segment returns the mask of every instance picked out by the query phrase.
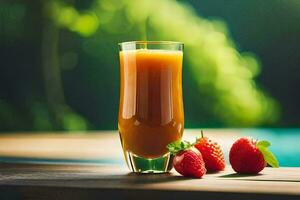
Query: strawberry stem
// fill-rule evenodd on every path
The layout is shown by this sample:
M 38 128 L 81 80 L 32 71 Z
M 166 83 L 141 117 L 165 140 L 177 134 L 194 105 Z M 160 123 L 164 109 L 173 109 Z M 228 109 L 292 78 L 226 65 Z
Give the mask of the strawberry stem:
M 201 138 L 203 138 L 204 137 L 203 130 L 201 130 Z
M 174 155 L 180 152 L 181 151 L 183 151 L 193 146 L 194 145 L 187 141 L 183 141 L 179 140 L 168 144 L 166 147 L 170 153 Z

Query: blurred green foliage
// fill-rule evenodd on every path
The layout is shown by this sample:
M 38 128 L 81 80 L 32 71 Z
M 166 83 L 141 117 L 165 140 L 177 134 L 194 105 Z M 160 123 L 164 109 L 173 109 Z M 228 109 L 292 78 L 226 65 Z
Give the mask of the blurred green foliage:
M 109 129 L 116 128 L 117 122 L 119 76 L 117 43 L 122 41 L 137 40 L 169 40 L 180 41 L 185 44 L 183 81 L 186 127 L 200 127 L 253 126 L 274 124 L 279 117 L 279 105 L 264 91 L 256 84 L 255 79 L 260 73 L 261 66 L 257 58 L 251 52 L 240 53 L 231 38 L 225 23 L 220 20 L 209 20 L 197 15 L 190 5 L 172 0 L 95 0 L 80 6 L 75 1 L 63 1 L 55 0 L 43 2 L 33 7 L 41 9 L 36 15 L 41 17 L 41 28 L 39 37 L 41 45 L 41 57 L 39 73 L 44 75 L 37 81 L 45 87 L 36 92 L 28 90 L 24 100 L 27 114 L 15 110 L 14 105 L 4 99 L 0 101 L 0 110 L 1 130 L 17 130 L 21 129 L 36 130 L 48 130 Z M 1 8 L 6 5 L 13 13 L 18 13 L 16 19 L 29 17 L 30 3 L 23 2 L 16 4 L 2 4 Z M 1 32 L 3 38 L 18 37 Z M 1 27 L 6 31 L 19 32 Z M 17 4 L 20 8 L 14 8 Z M 9 19 L 2 26 L 8 23 Z

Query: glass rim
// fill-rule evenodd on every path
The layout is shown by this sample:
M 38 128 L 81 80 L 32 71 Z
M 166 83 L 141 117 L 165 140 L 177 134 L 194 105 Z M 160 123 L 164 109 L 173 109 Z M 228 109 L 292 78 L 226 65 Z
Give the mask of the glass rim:
M 152 44 L 156 45 L 154 44 L 161 45 L 182 45 L 183 47 L 184 43 L 180 42 L 172 41 L 128 41 L 126 42 L 122 42 L 118 43 L 119 46 L 131 44 Z

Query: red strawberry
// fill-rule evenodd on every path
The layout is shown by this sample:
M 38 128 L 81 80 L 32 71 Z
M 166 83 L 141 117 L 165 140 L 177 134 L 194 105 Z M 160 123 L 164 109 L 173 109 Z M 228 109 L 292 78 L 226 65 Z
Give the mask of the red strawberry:
M 191 144 L 187 142 L 175 141 L 177 142 L 170 143 L 167 147 L 172 154 L 175 155 L 173 160 L 173 164 L 176 171 L 182 175 L 184 176 L 201 178 L 206 172 L 205 164 L 204 162 L 201 154 L 197 149 L 193 148 Z
M 256 174 L 263 170 L 268 162 L 270 166 L 274 167 L 278 167 L 279 165 L 277 160 L 275 157 L 267 148 L 271 144 L 267 141 L 260 141 L 258 142 L 248 138 L 240 138 L 233 144 L 230 150 L 229 157 L 230 163 L 232 167 L 237 173 L 248 174 Z
M 195 148 L 196 148 L 201 152 L 203 159 L 204 160 L 206 169 L 211 172 L 221 171 L 224 170 L 225 166 L 225 161 L 224 156 L 219 144 L 211 140 L 206 137 L 203 137 L 203 133 L 201 130 L 201 133 L 202 137 L 196 141 Z

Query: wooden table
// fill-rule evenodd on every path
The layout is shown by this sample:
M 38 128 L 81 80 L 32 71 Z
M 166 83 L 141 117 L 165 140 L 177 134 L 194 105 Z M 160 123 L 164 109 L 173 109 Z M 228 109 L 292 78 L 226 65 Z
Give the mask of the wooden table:
M 109 199 L 206 199 L 228 199 L 232 200 L 253 199 L 300 199 L 300 168 L 281 168 L 277 169 L 267 168 L 260 174 L 256 176 L 237 176 L 228 165 L 224 172 L 206 175 L 203 179 L 194 179 L 182 177 L 173 170 L 170 174 L 150 175 L 137 175 L 129 172 L 123 162 L 118 136 L 116 132 L 106 132 L 100 134 L 96 133 L 84 134 L 80 133 L 70 134 L 51 133 L 41 134 L 12 134 L 0 135 L 0 157 L 2 161 L 0 165 L 0 199 Z M 231 130 L 222 136 L 222 141 L 218 130 L 209 130 L 206 135 L 219 141 L 224 148 L 228 149 L 233 140 L 239 137 L 237 130 Z M 186 139 L 193 138 L 198 131 L 187 131 L 185 135 Z

